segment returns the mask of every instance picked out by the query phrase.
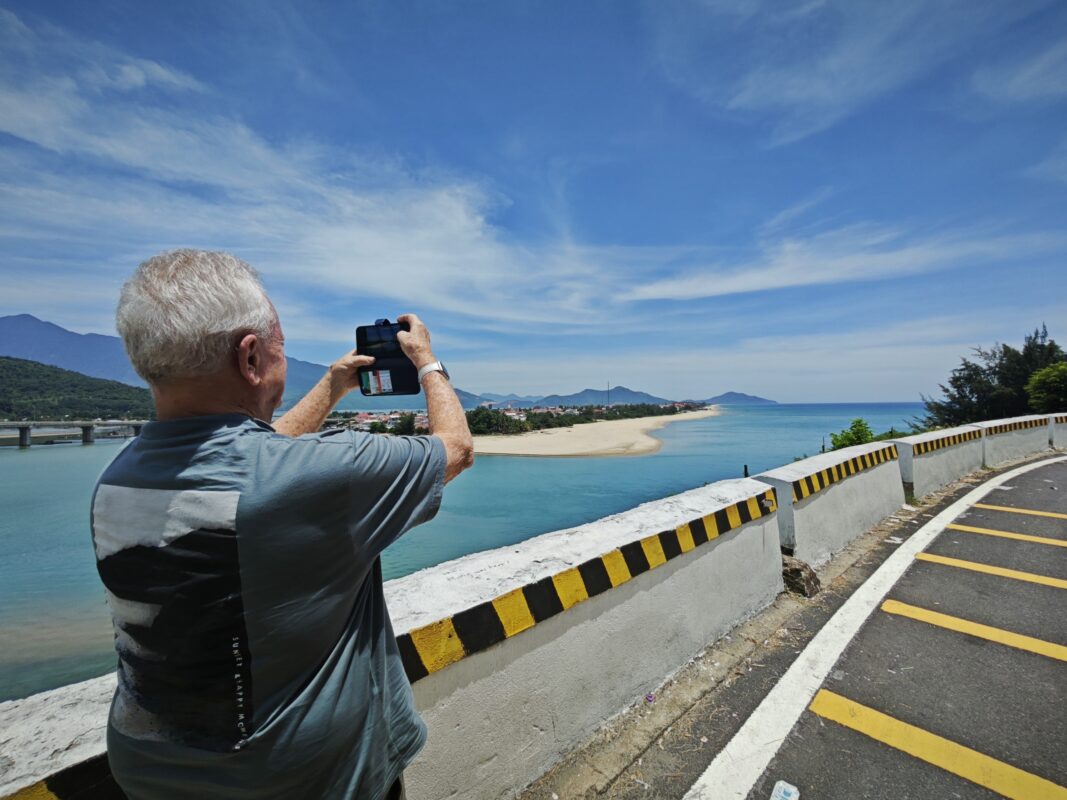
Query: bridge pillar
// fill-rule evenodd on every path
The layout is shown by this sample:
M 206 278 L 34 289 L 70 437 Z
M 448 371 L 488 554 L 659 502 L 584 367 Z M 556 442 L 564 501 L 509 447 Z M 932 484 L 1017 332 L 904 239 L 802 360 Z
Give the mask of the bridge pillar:
M 142 425 L 138 424 L 135 424 L 130 427 L 132 427 L 133 435 L 138 437 L 141 433 Z
M 18 428 L 19 434 L 19 448 L 28 448 L 31 444 L 31 426 L 21 426 Z
M 90 444 L 94 442 L 94 426 L 90 425 L 84 425 L 79 427 L 81 427 L 82 435 L 82 444 Z

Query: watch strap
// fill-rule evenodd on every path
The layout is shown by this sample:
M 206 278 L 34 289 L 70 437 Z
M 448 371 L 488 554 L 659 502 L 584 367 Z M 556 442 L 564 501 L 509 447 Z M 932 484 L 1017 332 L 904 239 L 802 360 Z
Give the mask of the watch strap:
M 448 379 L 448 373 L 443 364 L 439 361 L 432 362 L 422 367 L 418 372 L 418 379 L 420 383 L 426 375 L 436 371 L 445 375 L 446 379 Z

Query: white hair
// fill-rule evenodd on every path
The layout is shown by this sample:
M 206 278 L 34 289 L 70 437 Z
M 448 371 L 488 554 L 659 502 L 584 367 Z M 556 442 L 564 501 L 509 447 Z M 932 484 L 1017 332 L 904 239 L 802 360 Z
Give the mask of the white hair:
M 241 335 L 253 333 L 268 341 L 275 333 L 277 317 L 255 270 L 245 262 L 227 253 L 187 249 L 180 249 L 159 254 L 143 262 L 123 287 L 116 313 L 116 324 L 134 368 L 141 377 L 152 384 L 213 373 L 224 367 Z

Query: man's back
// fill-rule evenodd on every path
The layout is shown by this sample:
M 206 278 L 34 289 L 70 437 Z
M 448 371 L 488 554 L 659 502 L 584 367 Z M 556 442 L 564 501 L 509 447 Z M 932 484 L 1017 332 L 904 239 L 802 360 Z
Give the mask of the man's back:
M 425 729 L 415 712 L 383 600 L 379 553 L 407 529 L 433 516 L 440 501 L 445 469 L 445 449 L 437 437 L 377 437 L 342 430 L 289 438 L 244 415 L 226 414 L 150 423 L 102 475 L 93 503 L 93 539 L 116 625 L 120 679 L 109 727 L 109 752 L 114 772 L 131 797 L 379 797 L 423 744 Z

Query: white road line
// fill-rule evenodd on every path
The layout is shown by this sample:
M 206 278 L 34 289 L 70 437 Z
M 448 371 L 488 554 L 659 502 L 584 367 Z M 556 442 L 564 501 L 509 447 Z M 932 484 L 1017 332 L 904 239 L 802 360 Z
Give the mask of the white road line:
M 1031 470 L 1067 459 L 1060 457 L 1020 467 L 988 481 L 948 507 L 917 531 L 888 558 L 851 596 L 816 635 L 744 724 L 685 795 L 684 800 L 744 800 L 760 777 L 842 653 L 864 622 L 921 551 L 953 520 L 994 488 Z

